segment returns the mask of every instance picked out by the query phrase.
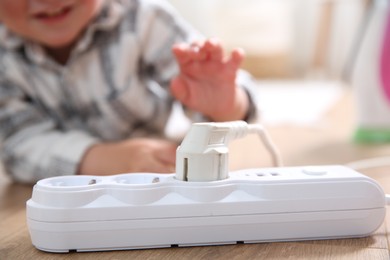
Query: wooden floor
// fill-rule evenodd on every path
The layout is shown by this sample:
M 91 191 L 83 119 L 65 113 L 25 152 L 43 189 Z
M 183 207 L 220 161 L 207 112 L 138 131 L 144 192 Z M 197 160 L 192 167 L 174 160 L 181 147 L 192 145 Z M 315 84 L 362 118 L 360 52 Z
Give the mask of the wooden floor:
M 31 197 L 32 187 L 27 185 L 13 184 L 2 174 L 0 174 L 0 259 L 51 259 L 55 258 L 110 259 L 332 259 L 354 259 L 371 260 L 390 259 L 389 250 L 389 236 L 390 218 L 388 214 L 383 224 L 373 235 L 364 238 L 293 242 L 281 242 L 216 246 L 138 250 L 85 253 L 51 254 L 39 251 L 32 245 L 26 224 L 25 202 Z M 280 126 L 269 128 L 270 133 L 283 156 L 286 166 L 328 164 L 345 164 L 352 161 L 383 155 L 390 155 L 390 144 L 382 145 L 357 145 L 350 140 L 354 130 L 354 108 L 351 96 L 348 91 L 345 96 L 327 115 L 318 126 L 313 127 L 287 126 Z M 257 136 L 249 136 L 233 142 L 230 148 L 230 166 L 231 170 L 255 167 L 270 167 L 270 159 Z M 390 193 L 390 167 L 384 167 L 361 171 L 379 182 L 387 193 Z

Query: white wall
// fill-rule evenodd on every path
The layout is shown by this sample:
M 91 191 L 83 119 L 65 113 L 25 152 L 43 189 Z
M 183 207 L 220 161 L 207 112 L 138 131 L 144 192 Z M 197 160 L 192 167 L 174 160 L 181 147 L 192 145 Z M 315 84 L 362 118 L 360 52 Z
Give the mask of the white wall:
M 363 14 L 365 0 L 239 0 L 199 0 L 195 1 L 169 0 L 194 26 L 207 36 L 216 36 L 222 39 L 228 48 L 241 47 L 245 49 L 248 55 L 269 57 L 273 55 L 282 54 L 289 58 L 291 69 L 296 76 L 303 76 L 310 75 L 310 71 L 313 67 L 313 59 L 318 59 L 319 55 L 324 57 L 321 65 L 324 70 L 324 75 L 332 77 L 339 77 L 343 69 L 358 26 Z M 324 6 L 331 4 L 332 9 L 329 34 L 324 37 L 319 37 L 320 31 Z M 317 42 L 325 39 L 327 42 Z M 318 50 L 319 45 L 324 49 Z
M 210 24 L 214 19 L 212 16 L 217 4 L 219 0 L 198 0 L 194 1 L 176 0 L 168 0 L 171 4 L 175 6 L 179 11 L 193 26 L 204 34 L 210 36 L 214 34 L 214 30 Z
M 266 51 L 271 51 L 282 48 L 287 48 L 290 44 L 292 36 L 292 2 L 284 0 L 201 0 L 190 2 L 185 2 L 182 0 L 169 0 L 183 15 L 196 28 L 209 37 L 216 36 L 222 39 L 229 46 L 239 46 L 244 48 L 251 52 Z

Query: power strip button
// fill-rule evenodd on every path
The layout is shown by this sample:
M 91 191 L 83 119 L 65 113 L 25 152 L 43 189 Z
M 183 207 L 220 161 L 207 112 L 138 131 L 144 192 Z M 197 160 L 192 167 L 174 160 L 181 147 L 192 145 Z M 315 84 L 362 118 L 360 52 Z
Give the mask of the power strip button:
M 320 176 L 325 175 L 327 174 L 327 170 L 325 168 L 321 167 L 317 167 L 313 166 L 315 167 L 306 167 L 302 169 L 304 170 L 302 170 L 304 174 L 311 175 Z

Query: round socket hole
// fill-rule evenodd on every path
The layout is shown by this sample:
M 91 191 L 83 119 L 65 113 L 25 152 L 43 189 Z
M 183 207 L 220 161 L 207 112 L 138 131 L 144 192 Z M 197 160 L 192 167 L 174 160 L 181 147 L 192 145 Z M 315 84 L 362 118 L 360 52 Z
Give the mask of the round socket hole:
M 39 182 L 40 184 L 45 186 L 62 187 L 74 187 L 85 186 L 94 185 L 100 183 L 102 180 L 98 178 L 91 176 L 63 176 L 59 177 L 55 177 L 40 181 Z
M 135 173 L 130 173 L 132 174 L 126 174 L 120 175 L 115 178 L 115 181 L 120 184 L 147 184 L 158 183 L 161 181 L 159 176 L 157 176 L 154 174 L 146 174 L 148 173 L 142 174 L 144 173 L 139 174 Z

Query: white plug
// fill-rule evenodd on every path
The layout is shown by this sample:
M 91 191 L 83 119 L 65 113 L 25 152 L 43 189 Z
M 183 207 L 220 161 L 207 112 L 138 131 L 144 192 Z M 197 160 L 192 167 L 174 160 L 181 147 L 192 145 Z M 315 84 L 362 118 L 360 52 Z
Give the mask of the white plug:
M 255 132 L 259 134 L 270 151 L 274 160 L 275 166 L 281 166 L 281 161 L 275 147 L 270 140 L 263 127 L 259 125 L 249 125 L 243 121 L 217 123 L 213 122 L 209 123 L 194 123 L 178 148 L 176 154 L 176 179 L 184 181 L 211 181 L 222 180 L 228 178 L 228 146 L 230 141 L 246 136 L 249 132 Z

